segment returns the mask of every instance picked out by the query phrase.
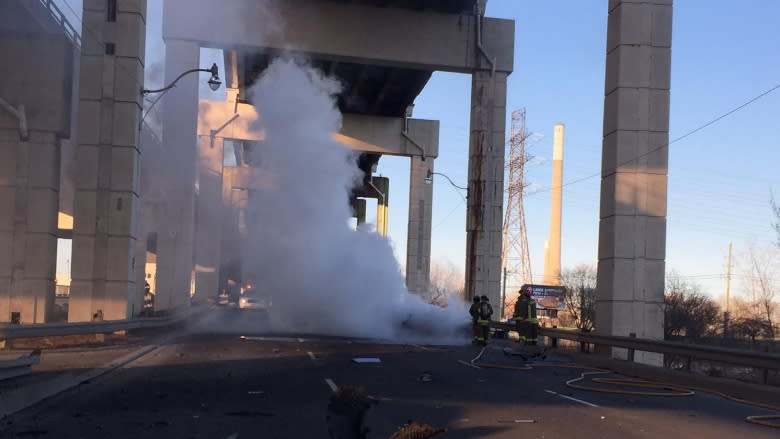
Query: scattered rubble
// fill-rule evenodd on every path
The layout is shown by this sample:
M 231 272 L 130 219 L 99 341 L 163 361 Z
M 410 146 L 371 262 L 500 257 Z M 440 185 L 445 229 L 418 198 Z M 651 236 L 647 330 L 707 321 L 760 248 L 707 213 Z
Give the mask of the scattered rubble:
M 432 382 L 433 380 L 433 376 L 431 372 L 424 372 L 418 377 L 417 381 L 422 382 Z
M 431 438 L 441 433 L 446 432 L 446 429 L 434 427 L 427 424 L 420 424 L 416 422 L 410 421 L 390 437 L 390 439 L 426 439 Z

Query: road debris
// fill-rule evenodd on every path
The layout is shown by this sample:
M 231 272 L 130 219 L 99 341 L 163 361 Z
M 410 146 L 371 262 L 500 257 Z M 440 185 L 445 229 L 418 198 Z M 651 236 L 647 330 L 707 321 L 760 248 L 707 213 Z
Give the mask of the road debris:
M 441 433 L 445 433 L 447 429 L 434 427 L 427 424 L 420 424 L 409 420 L 405 425 L 390 437 L 390 439 L 426 439 L 431 438 Z
M 336 392 L 340 389 L 339 388 L 331 378 L 328 378 L 324 380 L 325 382 L 330 388 L 332 392 Z
M 428 372 L 424 372 L 418 377 L 417 381 L 422 382 L 431 382 L 433 381 L 433 377 L 432 373 Z

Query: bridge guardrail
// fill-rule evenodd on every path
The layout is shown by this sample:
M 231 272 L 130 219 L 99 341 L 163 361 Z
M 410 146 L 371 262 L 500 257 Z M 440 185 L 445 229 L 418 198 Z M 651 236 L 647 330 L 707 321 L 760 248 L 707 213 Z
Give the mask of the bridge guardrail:
M 41 353 L 40 350 L 36 350 L 29 354 L 12 360 L 0 361 L 0 381 L 28 374 L 32 372 L 31 367 L 32 366 L 40 363 L 40 357 Z
M 170 326 L 185 320 L 197 313 L 205 310 L 206 306 L 191 307 L 185 311 L 164 317 L 150 317 L 133 319 L 89 322 L 65 323 L 21 324 L 0 324 L 0 340 L 73 335 L 99 334 L 138 329 L 156 328 Z
M 62 29 L 65 34 L 76 46 L 81 47 L 82 43 L 81 36 L 67 19 L 65 15 L 53 1 L 54 0 L 38 0 L 42 5 L 48 9 L 52 17 Z
M 691 359 L 704 360 L 741 366 L 763 369 L 764 383 L 768 382 L 768 370 L 780 370 L 780 354 L 740 349 L 701 345 L 662 340 L 652 340 L 621 336 L 612 336 L 550 328 L 539 328 L 539 334 L 553 339 L 563 339 L 603 346 L 617 347 L 628 349 L 631 360 L 634 351 L 639 351 L 682 356 Z M 493 321 L 490 326 L 498 329 L 514 331 L 515 326 L 511 323 Z

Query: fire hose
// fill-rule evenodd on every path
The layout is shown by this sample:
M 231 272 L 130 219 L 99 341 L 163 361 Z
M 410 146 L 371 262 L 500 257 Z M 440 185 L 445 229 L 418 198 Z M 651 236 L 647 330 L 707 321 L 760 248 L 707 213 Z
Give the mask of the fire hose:
M 546 367 L 555 368 L 575 369 L 583 371 L 580 376 L 566 381 L 565 385 L 570 388 L 584 391 L 636 396 L 684 397 L 692 396 L 697 392 L 708 393 L 738 403 L 773 411 L 780 412 L 780 407 L 769 404 L 739 398 L 711 389 L 692 386 L 684 386 L 668 383 L 626 378 L 591 378 L 591 382 L 602 384 L 629 387 L 656 389 L 656 391 L 647 391 L 601 388 L 579 384 L 588 376 L 609 374 L 614 373 L 610 370 L 586 366 L 567 364 L 549 364 L 527 363 L 517 366 L 488 363 L 479 361 L 487 348 L 487 345 L 481 349 L 478 355 L 469 362 L 472 366 L 481 368 L 504 369 L 508 370 L 525 371 Z M 772 421 L 780 420 L 780 415 L 756 415 L 746 417 L 745 422 L 780 429 L 780 423 Z

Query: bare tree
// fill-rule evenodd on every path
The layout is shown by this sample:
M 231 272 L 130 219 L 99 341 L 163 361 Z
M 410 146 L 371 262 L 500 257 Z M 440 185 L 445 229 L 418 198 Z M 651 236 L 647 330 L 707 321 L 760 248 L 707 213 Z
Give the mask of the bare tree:
M 748 292 L 751 298 L 753 314 L 751 318 L 765 321 L 766 333 L 767 337 L 773 339 L 775 335 L 774 327 L 775 323 L 774 319 L 777 306 L 776 299 L 777 291 L 775 267 L 775 255 L 773 249 L 760 249 L 756 244 L 751 244 L 748 250 L 746 273 Z
M 459 271 L 455 265 L 450 262 L 444 263 L 433 261 L 431 264 L 430 277 L 426 300 L 430 303 L 443 307 L 447 306 L 450 300 L 454 297 L 463 297 L 464 289 L 464 278 L 463 273 Z
M 572 269 L 565 269 L 561 274 L 561 280 L 563 285 L 566 289 L 565 304 L 566 312 L 570 317 L 574 325 L 583 332 L 590 332 L 594 327 L 596 288 L 596 269 L 593 265 L 581 264 Z
M 748 338 L 754 341 L 758 337 L 764 336 L 768 337 L 770 333 L 768 322 L 763 314 L 760 307 L 756 306 L 756 301 L 745 298 L 736 297 L 731 299 L 730 304 L 730 325 L 729 336 L 736 338 Z
M 720 314 L 719 309 L 714 300 L 702 293 L 700 288 L 697 284 L 684 280 L 677 272 L 673 271 L 667 274 L 667 282 L 665 296 L 665 337 L 677 336 L 700 337 L 713 334 L 717 330 Z
M 754 343 L 757 337 L 770 334 L 772 331 L 771 327 L 765 319 L 758 317 L 744 317 L 735 320 L 732 332 L 735 336 L 745 338 L 750 338 Z

